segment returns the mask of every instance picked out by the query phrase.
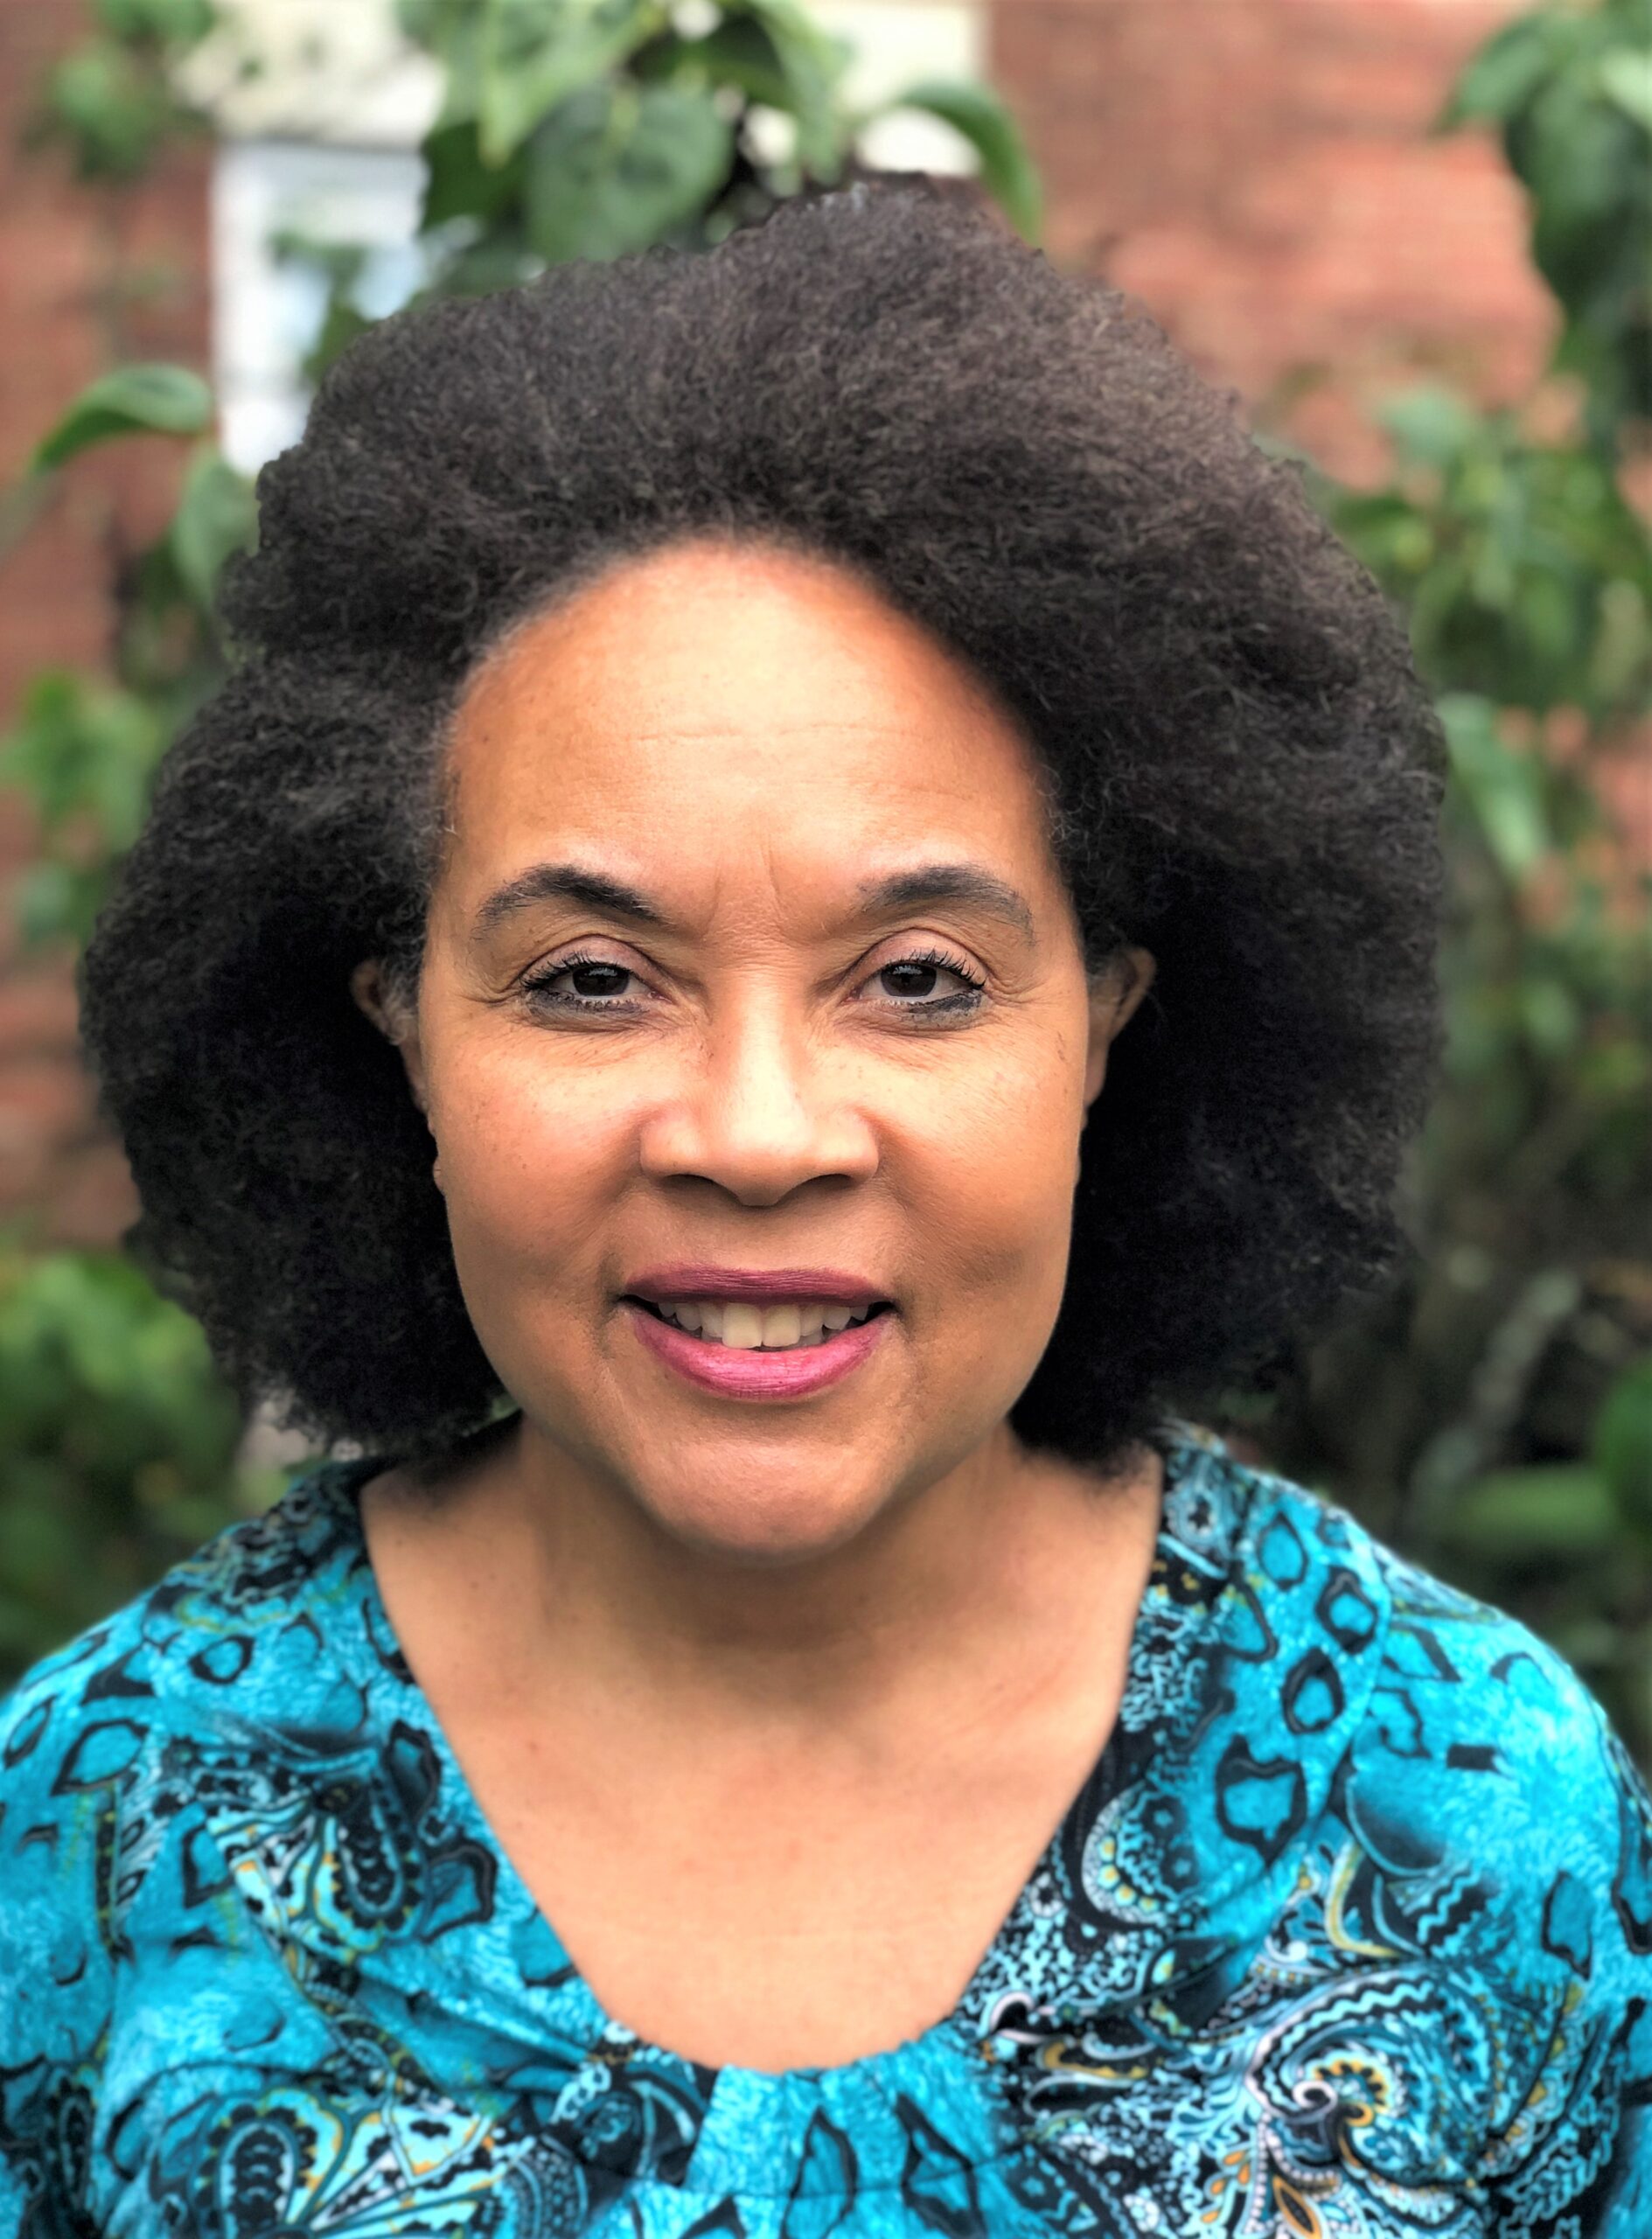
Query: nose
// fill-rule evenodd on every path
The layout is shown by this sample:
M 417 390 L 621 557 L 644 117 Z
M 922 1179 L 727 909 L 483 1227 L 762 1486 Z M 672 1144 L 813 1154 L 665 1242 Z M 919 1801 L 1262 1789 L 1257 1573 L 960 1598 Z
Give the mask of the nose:
M 779 1203 L 805 1182 L 829 1176 L 858 1181 L 875 1172 L 879 1160 L 875 1134 L 868 1117 L 848 1098 L 841 1058 L 811 1046 L 806 1026 L 772 1001 L 755 997 L 709 1022 L 697 1052 L 673 1069 L 641 1129 L 640 1161 L 649 1177 L 662 1181 L 693 1176 L 713 1182 L 743 1203 L 760 1206 Z

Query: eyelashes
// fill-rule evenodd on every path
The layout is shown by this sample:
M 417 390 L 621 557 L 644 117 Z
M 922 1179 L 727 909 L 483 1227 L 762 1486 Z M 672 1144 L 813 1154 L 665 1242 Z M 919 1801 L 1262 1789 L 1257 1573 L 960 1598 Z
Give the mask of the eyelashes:
M 608 1000 L 604 995 L 564 992 L 554 984 L 575 973 L 607 973 L 618 983 L 639 978 L 631 968 L 589 953 L 579 952 L 560 959 L 554 966 L 520 981 L 521 994 L 532 1010 L 577 1016 L 629 1015 L 639 1007 L 632 999 Z M 986 982 L 959 958 L 937 948 L 924 948 L 890 960 L 870 975 L 871 981 L 882 980 L 889 974 L 912 971 L 946 974 L 963 984 L 952 994 L 917 1003 L 891 1000 L 884 1008 L 924 1022 L 940 1017 L 955 1020 L 980 1008 Z M 605 996 L 612 997 L 617 991 L 610 987 Z

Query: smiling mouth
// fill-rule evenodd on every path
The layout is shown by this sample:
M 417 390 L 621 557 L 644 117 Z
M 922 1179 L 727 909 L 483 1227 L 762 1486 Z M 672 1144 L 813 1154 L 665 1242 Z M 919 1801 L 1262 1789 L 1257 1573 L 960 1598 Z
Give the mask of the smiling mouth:
M 624 1301 L 713 1350 L 785 1352 L 822 1348 L 870 1320 L 894 1310 L 890 1301 L 880 1301 L 858 1310 L 833 1304 L 807 1303 L 764 1308 L 745 1301 L 705 1300 L 657 1302 L 626 1294 Z

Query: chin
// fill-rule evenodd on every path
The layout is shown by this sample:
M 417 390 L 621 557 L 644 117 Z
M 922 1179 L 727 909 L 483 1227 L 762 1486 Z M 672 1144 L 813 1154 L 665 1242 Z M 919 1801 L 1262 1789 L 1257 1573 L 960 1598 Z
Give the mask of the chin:
M 678 1481 L 666 1489 L 638 1488 L 638 1497 L 658 1527 L 685 1546 L 703 1553 L 760 1566 L 783 1566 L 828 1553 L 854 1538 L 886 1504 L 888 1490 L 868 1485 L 858 1488 L 839 1474 L 824 1486 L 814 1473 L 802 1473 L 805 1481 L 789 1493 L 779 1473 L 770 1469 L 756 1482 L 743 1489 L 729 1472 L 708 1473 L 696 1482 Z

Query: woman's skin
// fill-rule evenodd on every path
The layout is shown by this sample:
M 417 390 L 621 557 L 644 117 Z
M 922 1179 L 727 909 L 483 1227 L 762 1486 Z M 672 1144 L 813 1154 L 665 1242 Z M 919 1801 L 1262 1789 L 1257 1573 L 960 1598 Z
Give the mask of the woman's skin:
M 396 1007 L 375 964 L 358 969 L 356 998 L 396 1042 L 431 1132 L 464 1300 L 484 1348 L 521 1413 L 429 1486 L 387 1471 L 362 1496 L 368 1551 L 396 1634 L 503 1848 L 610 2014 L 692 2060 L 770 2068 L 856 2060 L 917 2033 L 951 2010 L 1113 1726 L 1160 1520 L 1161 1464 L 1143 1447 L 1108 1482 L 1020 1447 L 1004 1419 L 1048 1344 L 1067 1272 L 1081 1129 L 1103 1087 L 1110 1044 L 1147 993 L 1154 965 L 1137 948 L 1087 981 L 1076 918 L 1046 842 L 1031 748 L 967 666 L 847 571 L 783 551 L 697 540 L 618 567 L 510 636 L 471 680 L 451 729 L 451 820 L 415 1011 Z M 763 1269 L 823 1266 L 861 1275 L 896 1307 L 866 1361 L 829 1388 L 782 1401 L 707 1393 L 655 1357 L 620 1296 L 646 1267 L 686 1260 Z M 670 929 L 550 892 L 484 922 L 484 904 L 534 866 L 573 864 L 639 890 Z M 974 866 L 1022 898 L 1026 925 L 969 897 L 866 909 L 864 883 L 935 864 Z M 922 1015 L 965 984 L 950 967 L 889 968 L 938 948 L 984 987 L 976 1008 Z M 551 987 L 589 1004 L 579 1014 L 524 989 L 577 953 Z

